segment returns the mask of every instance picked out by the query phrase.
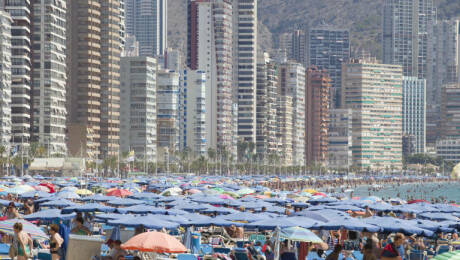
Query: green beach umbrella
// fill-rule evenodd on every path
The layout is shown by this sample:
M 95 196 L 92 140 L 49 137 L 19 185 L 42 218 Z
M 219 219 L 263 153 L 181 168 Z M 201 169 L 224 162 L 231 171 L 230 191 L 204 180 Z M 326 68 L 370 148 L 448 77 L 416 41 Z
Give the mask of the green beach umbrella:
M 315 234 L 309 230 L 301 227 L 288 227 L 290 228 L 285 228 L 281 230 L 279 235 L 281 239 L 282 238 L 287 239 L 293 241 L 307 242 L 316 243 L 321 243 L 323 242 L 321 238 L 320 238 Z
M 439 255 L 432 259 L 435 260 L 460 260 L 460 250 L 456 250 L 458 251 L 453 251 L 444 253 Z

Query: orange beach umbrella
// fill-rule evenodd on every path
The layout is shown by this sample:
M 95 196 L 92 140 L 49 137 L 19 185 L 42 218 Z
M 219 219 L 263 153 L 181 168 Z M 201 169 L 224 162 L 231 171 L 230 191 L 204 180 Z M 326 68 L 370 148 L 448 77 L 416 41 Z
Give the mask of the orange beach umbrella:
M 151 232 L 146 232 L 135 236 L 130 239 L 125 243 L 121 245 L 121 248 L 125 250 L 135 250 L 143 252 L 168 253 L 182 253 L 187 251 L 186 247 L 174 237 L 171 236 L 165 233 L 153 231 Z

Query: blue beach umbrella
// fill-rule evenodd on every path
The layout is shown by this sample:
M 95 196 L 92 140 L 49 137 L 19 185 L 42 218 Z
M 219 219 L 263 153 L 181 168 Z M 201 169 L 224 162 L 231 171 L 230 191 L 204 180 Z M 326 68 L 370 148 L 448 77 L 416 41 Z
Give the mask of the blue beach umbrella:
M 69 201 L 65 199 L 53 199 L 55 200 L 48 201 L 41 204 L 41 206 L 46 207 L 63 207 L 76 206 L 77 204 L 73 202 Z
M 407 235 L 411 235 L 415 234 L 428 237 L 432 237 L 435 233 L 429 230 L 417 227 L 414 223 L 404 220 L 394 218 L 390 217 L 379 217 L 373 216 L 375 217 L 367 218 L 363 219 L 364 222 L 370 224 L 377 226 L 381 228 L 383 232 L 390 233 L 400 232 Z
M 87 203 L 89 204 L 84 204 L 80 205 L 72 206 L 62 209 L 63 214 L 64 213 L 75 212 L 114 212 L 116 209 L 112 207 L 107 206 L 96 203 Z
M 118 197 L 106 202 L 108 203 L 108 204 L 116 206 L 128 206 L 140 204 L 144 204 L 145 202 L 146 201 L 132 199 L 126 198 L 118 198 Z
M 240 221 L 249 222 L 249 223 L 257 221 L 271 218 L 269 215 L 260 213 L 256 214 L 255 214 L 248 212 L 239 212 L 241 213 L 236 213 L 222 216 L 223 219 L 231 221 Z
M 69 220 L 75 217 L 76 213 L 66 214 L 62 214 L 60 209 L 47 209 L 45 210 L 40 211 L 27 215 L 23 216 L 24 219 L 31 221 L 36 220 L 40 220 L 49 221 L 57 219 L 62 220 Z
M 165 209 L 159 208 L 154 207 L 150 205 L 140 204 L 138 205 L 134 205 L 129 207 L 123 208 L 118 208 L 117 211 L 124 214 L 127 213 L 144 214 L 148 213 L 159 214 L 163 214 L 167 212 Z

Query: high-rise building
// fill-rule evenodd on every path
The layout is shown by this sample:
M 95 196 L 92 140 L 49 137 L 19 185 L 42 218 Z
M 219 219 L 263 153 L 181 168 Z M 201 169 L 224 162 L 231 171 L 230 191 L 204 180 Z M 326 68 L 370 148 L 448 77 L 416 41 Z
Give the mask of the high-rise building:
M 305 32 L 302 30 L 296 30 L 292 33 L 291 48 L 289 58 L 296 61 L 304 66 L 307 66 L 307 41 Z
M 184 64 L 184 60 L 182 52 L 180 50 L 169 48 L 165 51 L 164 59 L 164 63 L 163 65 L 165 69 L 180 72 L 184 71 L 183 70 Z
M 321 70 L 325 69 L 328 73 L 331 79 L 330 102 L 330 108 L 337 108 L 341 107 L 340 101 L 341 87 L 342 64 L 348 61 L 350 57 L 350 36 L 348 30 L 333 28 L 329 26 L 321 26 L 323 27 L 312 28 L 308 30 L 307 41 L 307 67 L 316 66 Z
M 125 37 L 125 43 L 123 49 L 122 57 L 135 57 L 139 56 L 139 42 L 137 41 L 135 36 L 126 34 Z
M 349 170 L 353 163 L 352 158 L 352 129 L 353 113 L 352 109 L 329 109 L 328 136 L 328 167 L 332 169 L 341 170 Z
M 278 143 L 278 147 L 279 155 L 281 156 L 280 161 L 281 165 L 290 166 L 293 164 L 293 139 L 292 135 L 293 131 L 292 119 L 293 115 L 293 106 L 292 97 L 288 96 L 280 95 L 277 98 L 277 121 L 276 125 L 277 129 L 276 136 Z
M 101 6 L 100 1 L 92 0 L 69 0 L 67 7 L 67 109 L 68 113 L 67 122 L 68 139 L 67 142 L 69 154 L 73 156 L 81 156 L 87 158 L 97 159 L 99 157 L 100 141 L 101 99 L 101 74 L 106 72 L 101 72 Z
M 8 153 L 12 135 L 12 116 L 11 111 L 12 91 L 11 87 L 12 73 L 12 57 L 11 53 L 12 47 L 11 27 L 13 21 L 9 13 L 0 10 L 0 38 L 1 42 L 0 51 L 0 146 L 3 146 Z
M 383 37 L 382 41 L 383 55 L 383 64 L 397 64 L 402 66 L 404 76 L 412 76 L 420 78 L 426 78 L 428 70 L 427 64 L 428 58 L 428 40 L 430 37 L 428 28 L 436 21 L 436 9 L 432 0 L 384 0 L 382 20 L 383 28 Z
M 292 129 L 292 163 L 295 165 L 304 165 L 305 161 L 305 72 L 305 68 L 299 63 L 292 61 L 288 61 L 288 62 L 280 65 L 278 69 L 279 77 L 278 76 L 279 84 L 279 95 L 284 96 L 288 96 L 292 98 L 292 123 L 291 121 Z
M 260 160 L 268 160 L 268 155 L 277 153 L 278 143 L 276 136 L 276 106 L 278 77 L 277 72 L 277 64 L 270 59 L 268 53 L 260 53 L 258 56 L 257 73 L 257 111 L 256 118 L 257 116 L 256 135 L 256 152 Z
M 452 20 L 450 21 L 438 21 L 430 30 L 433 36 L 428 38 L 428 51 L 429 55 L 428 64 L 427 85 L 426 89 L 427 97 L 427 143 L 434 144 L 439 135 L 439 126 L 441 97 L 442 87 L 446 84 L 460 82 L 460 20 Z
M 419 79 L 415 77 L 403 77 L 403 89 L 402 95 L 403 103 L 402 101 L 403 110 L 402 108 L 403 118 L 402 122 L 403 128 L 403 134 L 415 136 L 415 153 L 425 153 L 426 129 L 426 79 Z
M 100 154 L 104 159 L 108 156 L 117 156 L 119 152 L 120 102 L 120 60 L 122 49 L 122 40 L 120 36 L 121 27 L 120 14 L 120 0 L 106 0 L 101 2 L 101 87 L 101 91 L 100 148 Z
M 442 87 L 441 105 L 440 135 L 440 139 L 455 138 L 460 139 L 460 82 L 455 84 L 449 84 Z
M 207 115 L 206 105 L 207 101 L 206 96 L 206 83 L 207 77 L 205 71 L 197 71 L 188 69 L 183 72 L 183 84 L 181 96 L 181 145 L 181 149 L 188 148 L 197 156 L 206 156 L 208 149 L 207 131 L 210 131 L 210 122 L 206 121 L 206 113 Z
M 443 139 L 438 139 L 436 142 L 435 150 L 436 152 L 436 156 L 441 157 L 444 161 L 448 161 L 456 163 L 460 163 L 460 139 L 458 138 L 441 138 Z
M 316 67 L 309 67 L 306 72 L 305 111 L 305 153 L 306 157 L 305 161 L 307 165 L 317 163 L 327 163 L 328 151 L 328 131 L 329 109 L 329 103 L 330 79 L 328 73 L 324 70 L 320 70 Z
M 134 35 L 139 43 L 139 52 L 140 56 L 148 56 L 155 57 L 159 55 L 163 55 L 165 50 L 167 47 L 167 0 L 124 0 L 125 10 L 125 28 L 127 34 Z
M 349 108 L 353 110 L 353 127 L 352 125 L 353 143 L 352 150 L 354 166 L 364 169 L 379 169 L 402 168 L 402 68 L 400 65 L 380 64 L 374 59 L 367 59 L 353 59 L 343 65 L 342 90 L 342 103 L 345 108 Z
M 233 92 L 232 87 L 233 67 L 232 69 L 233 61 L 232 57 L 233 53 L 232 44 L 233 31 L 232 16 L 232 3 L 228 0 L 191 0 L 188 5 L 188 30 L 187 63 L 188 67 L 192 70 L 204 71 L 206 75 L 206 122 L 209 122 L 210 127 L 206 133 L 209 147 L 216 149 L 219 147 L 224 147 L 228 150 L 233 150 L 237 148 L 232 145 L 232 110 Z
M 177 151 L 179 150 L 180 128 L 180 117 L 179 113 L 180 109 L 179 104 L 180 97 L 179 72 L 175 72 L 166 70 L 160 70 L 157 74 L 157 147 L 169 152 Z
M 134 151 L 136 158 L 149 162 L 156 162 L 157 156 L 157 108 L 156 91 L 157 63 L 154 58 L 143 56 L 145 57 L 123 57 L 121 60 L 121 66 L 120 121 L 120 146 L 121 152 L 125 152 Z
M 233 33 L 233 64 L 233 80 L 236 99 L 238 103 L 238 136 L 241 141 L 256 143 L 256 95 L 257 63 L 257 0 L 234 0 L 233 3 Z
M 66 0 L 60 0 L 49 1 L 41 0 L 33 0 L 31 3 L 33 26 L 31 34 L 32 42 L 32 62 L 33 66 L 32 73 L 32 118 L 31 141 L 40 143 L 46 148 L 49 154 L 67 154 L 66 139 L 66 118 L 67 114 L 66 107 Z
M 290 32 L 284 32 L 286 33 L 282 33 L 279 37 L 279 49 L 284 50 L 285 50 L 288 57 L 288 58 L 292 58 L 288 55 L 290 55 L 290 51 L 292 48 L 292 33 Z
M 11 16 L 13 23 L 11 27 L 12 54 L 11 59 L 12 63 L 11 88 L 11 96 L 12 100 L 11 104 L 12 138 L 11 142 L 16 146 L 21 145 L 27 147 L 30 140 L 30 129 L 31 125 L 30 118 L 30 112 L 31 99 L 30 95 L 31 89 L 31 43 L 30 34 L 31 26 L 30 1 L 25 0 L 23 1 L 4 1 L 4 6 L 0 6 L 0 9 L 4 8 Z

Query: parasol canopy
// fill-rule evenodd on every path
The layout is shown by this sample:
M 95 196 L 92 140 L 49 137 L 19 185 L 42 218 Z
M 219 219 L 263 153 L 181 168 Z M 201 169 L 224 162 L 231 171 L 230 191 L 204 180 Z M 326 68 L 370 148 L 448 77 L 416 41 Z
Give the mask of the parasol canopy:
M 125 243 L 121 245 L 121 248 L 125 250 L 134 250 L 144 252 L 167 253 L 182 253 L 187 251 L 186 247 L 175 238 L 167 234 L 159 232 L 146 232 L 135 236 L 130 239 Z

